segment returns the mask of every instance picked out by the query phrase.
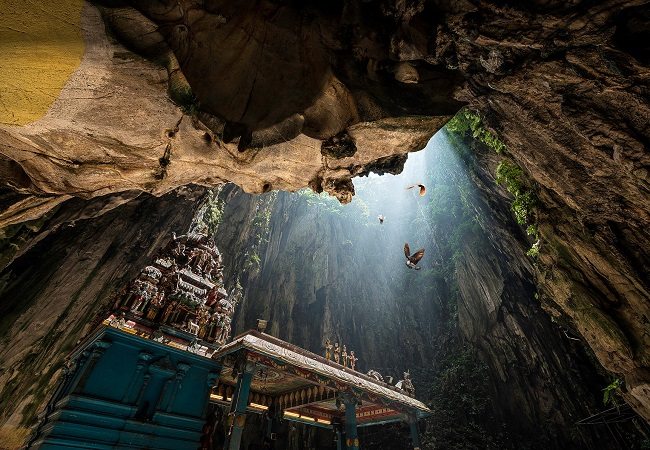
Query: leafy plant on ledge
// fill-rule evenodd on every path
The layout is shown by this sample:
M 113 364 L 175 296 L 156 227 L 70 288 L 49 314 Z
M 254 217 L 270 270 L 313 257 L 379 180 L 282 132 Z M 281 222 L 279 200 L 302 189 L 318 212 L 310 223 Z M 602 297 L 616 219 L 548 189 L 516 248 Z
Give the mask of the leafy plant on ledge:
M 535 195 L 521 167 L 507 160 L 502 160 L 496 168 L 496 183 L 505 186 L 508 192 L 514 197 L 511 207 L 517 223 L 523 226 L 527 225 L 526 231 L 529 236 L 533 237 L 536 241 L 528 251 L 527 255 L 534 258 L 539 255 L 540 245 L 539 233 L 533 219 L 533 209 L 537 200 Z M 486 128 L 480 115 L 474 111 L 466 108 L 457 113 L 446 125 L 448 131 L 461 135 L 469 135 L 500 155 L 506 151 L 506 145 L 496 134 Z
M 260 256 L 256 253 L 255 252 L 249 253 L 247 252 L 246 256 L 246 260 L 244 264 L 244 269 L 249 270 L 254 272 L 258 271 L 261 265 L 261 260 Z
M 614 399 L 614 394 L 618 393 L 623 384 L 622 379 L 616 378 L 613 382 L 603 389 L 603 403 L 605 406 L 612 401 L 616 405 L 615 397 Z
M 532 209 L 536 202 L 536 197 L 525 181 L 523 170 L 517 165 L 506 160 L 502 160 L 498 165 L 496 171 L 496 182 L 501 185 L 504 185 L 509 193 L 514 197 L 511 207 L 517 221 L 521 225 L 525 225 L 530 222 L 532 214 Z M 527 228 L 528 232 L 536 233 L 536 228 L 534 225 Z
M 527 252 L 527 255 L 534 258 L 538 256 L 541 242 L 536 224 L 534 224 L 534 217 L 533 209 L 537 201 L 535 194 L 526 179 L 523 170 L 518 165 L 503 159 L 496 168 L 496 182 L 501 185 L 505 186 L 507 191 L 513 196 L 513 200 L 511 208 L 518 224 L 523 225 L 529 224 L 526 228 L 526 233 L 536 239 L 536 241 Z
M 506 149 L 506 145 L 496 134 L 485 127 L 479 114 L 469 109 L 465 108 L 456 114 L 446 125 L 448 131 L 463 135 L 470 131 L 473 138 L 481 142 L 499 154 L 503 153 Z
M 528 257 L 536 258 L 539 254 L 540 244 L 540 240 L 538 239 L 531 247 L 526 253 Z

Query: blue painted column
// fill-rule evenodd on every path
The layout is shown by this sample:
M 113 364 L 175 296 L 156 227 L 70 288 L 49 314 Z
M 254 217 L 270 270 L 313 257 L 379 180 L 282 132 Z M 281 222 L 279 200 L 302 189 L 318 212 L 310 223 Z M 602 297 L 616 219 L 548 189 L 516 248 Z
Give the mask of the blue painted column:
M 245 367 L 244 372 L 239 374 L 235 391 L 234 391 L 229 412 L 229 416 L 230 428 L 224 444 L 224 450 L 239 450 L 246 419 L 246 410 L 248 406 L 248 401 L 252 379 L 254 372 L 254 364 L 248 362 Z
M 337 450 L 343 450 L 342 435 L 342 433 L 340 427 L 337 427 L 336 430 L 336 434 L 337 440 L 336 438 L 337 446 Z
M 144 381 L 148 366 L 154 356 L 149 352 L 144 350 L 139 352 L 138 359 L 136 366 L 136 369 L 121 401 L 126 404 L 130 404 L 135 403 L 140 392 L 140 388 Z
M 204 401 L 202 408 L 202 417 L 207 417 L 207 415 L 210 403 L 210 395 L 212 392 L 212 390 L 217 383 L 220 375 L 220 371 L 212 371 L 208 373 L 206 388 L 207 386 L 207 394 Z M 218 369 L 222 369 L 220 365 Z
M 346 442 L 346 450 L 359 450 L 359 441 L 357 432 L 356 413 L 356 408 L 357 400 L 351 395 L 343 398 L 345 406 L 345 420 Z
M 415 450 L 420 450 L 419 432 L 418 427 L 417 419 L 414 417 L 410 417 L 408 422 L 409 422 L 410 431 L 413 448 Z
M 79 359 L 79 364 L 80 366 L 74 379 L 71 383 L 71 389 L 75 392 L 80 392 L 83 390 L 85 383 L 92 372 L 97 362 L 105 352 L 107 348 L 111 347 L 111 342 L 102 340 L 100 340 L 93 343 L 91 347 L 83 352 L 81 357 Z
M 280 416 L 277 402 L 272 402 L 269 407 L 264 416 L 266 423 L 265 442 L 263 443 L 269 447 L 267 448 L 275 448 L 275 443 L 273 438 L 276 427 L 277 422 Z

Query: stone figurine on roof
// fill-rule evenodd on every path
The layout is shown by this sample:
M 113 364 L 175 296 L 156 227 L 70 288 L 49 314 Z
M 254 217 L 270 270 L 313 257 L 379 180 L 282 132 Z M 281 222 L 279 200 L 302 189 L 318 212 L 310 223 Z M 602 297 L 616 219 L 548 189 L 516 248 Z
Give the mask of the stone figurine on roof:
M 356 370 L 356 364 L 358 360 L 359 359 L 355 356 L 355 352 L 352 350 L 348 356 L 348 367 L 353 370 Z
M 327 360 L 331 360 L 332 358 L 332 354 L 333 346 L 329 338 L 327 338 L 325 344 L 324 343 L 325 353 L 325 357 Z
M 404 379 L 399 381 L 395 386 L 400 389 L 401 389 L 406 392 L 409 396 L 414 397 L 415 395 L 415 389 L 411 379 L 410 378 L 410 371 L 407 370 L 407 371 L 403 373 Z

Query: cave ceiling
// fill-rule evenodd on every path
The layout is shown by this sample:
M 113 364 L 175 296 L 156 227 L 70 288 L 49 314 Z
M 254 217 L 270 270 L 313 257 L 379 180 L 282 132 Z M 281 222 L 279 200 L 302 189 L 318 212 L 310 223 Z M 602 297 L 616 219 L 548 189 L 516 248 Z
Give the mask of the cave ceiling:
M 443 64 L 427 62 L 427 29 L 403 27 L 405 19 L 375 4 L 311 3 L 290 2 L 104 1 L 84 5 L 81 14 L 81 34 L 85 47 L 81 61 L 43 117 L 20 127 L 13 124 L 0 126 L 0 167 L 6 184 L 25 196 L 0 217 L 3 226 L 35 218 L 71 196 L 87 198 L 126 191 L 145 191 L 160 195 L 184 184 L 216 185 L 229 180 L 256 194 L 273 189 L 294 190 L 307 186 L 333 195 L 347 203 L 355 192 L 350 178 L 373 171 L 379 173 L 400 171 L 408 152 L 422 149 L 430 137 L 463 105 L 453 95 L 463 82 L 460 72 Z

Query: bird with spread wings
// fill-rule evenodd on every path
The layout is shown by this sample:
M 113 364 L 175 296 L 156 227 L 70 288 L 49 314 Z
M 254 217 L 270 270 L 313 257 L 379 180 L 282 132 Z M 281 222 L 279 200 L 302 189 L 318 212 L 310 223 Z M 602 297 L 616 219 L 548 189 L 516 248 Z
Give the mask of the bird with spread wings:
M 418 187 L 419 189 L 419 194 L 420 196 L 424 196 L 426 193 L 426 187 L 422 184 L 416 184 L 406 187 L 406 190 L 409 190 Z
M 406 258 L 406 265 L 411 269 L 420 270 L 421 268 L 417 265 L 422 258 L 425 252 L 424 248 L 418 249 L 412 256 L 410 253 L 410 248 L 408 243 L 405 243 L 404 247 L 404 251 Z

